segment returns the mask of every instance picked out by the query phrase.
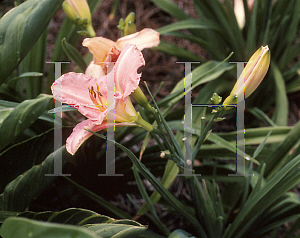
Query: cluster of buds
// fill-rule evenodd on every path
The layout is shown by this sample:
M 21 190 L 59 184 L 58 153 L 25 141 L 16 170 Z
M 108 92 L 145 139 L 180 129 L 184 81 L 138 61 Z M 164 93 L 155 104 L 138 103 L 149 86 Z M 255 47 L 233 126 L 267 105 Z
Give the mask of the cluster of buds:
M 124 36 L 132 34 L 136 32 L 136 25 L 134 24 L 135 18 L 135 14 L 136 13 L 132 12 L 126 17 L 125 21 L 122 17 L 119 21 L 119 25 L 117 26 L 122 32 L 122 36 Z
M 96 34 L 92 26 L 91 19 L 91 14 L 90 9 L 86 0 L 65 0 L 62 5 L 64 11 L 68 18 L 77 26 L 82 30 L 78 33 L 92 37 L 95 37 Z

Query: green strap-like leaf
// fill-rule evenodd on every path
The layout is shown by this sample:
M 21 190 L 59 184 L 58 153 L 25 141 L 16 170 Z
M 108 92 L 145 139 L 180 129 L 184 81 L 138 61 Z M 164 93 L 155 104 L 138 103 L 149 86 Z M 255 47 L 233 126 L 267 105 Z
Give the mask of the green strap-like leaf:
M 33 46 L 45 29 L 61 4 L 62 0 L 30 0 L 21 4 L 10 11 L 1 18 L 0 23 L 0 84 L 2 84 L 26 55 Z
M 74 61 L 77 65 L 81 68 L 82 72 L 85 72 L 87 65 L 83 58 L 76 48 L 69 43 L 67 42 L 65 38 L 63 38 L 62 42 L 61 40 L 62 47 L 64 51 L 70 60 Z
M 247 232 L 251 231 L 250 227 L 268 207 L 287 191 L 295 186 L 299 183 L 300 179 L 299 173 L 296 169 L 300 162 L 300 154 L 288 163 L 280 170 L 261 188 L 252 196 L 248 199 L 231 225 L 226 231 L 224 238 L 235 238 L 246 237 Z
M 196 229 L 198 234 L 205 234 L 203 229 L 202 227 L 197 221 L 193 214 L 188 211 L 186 206 L 185 206 L 177 199 L 165 188 L 161 185 L 161 184 L 151 172 L 146 168 L 144 164 L 143 165 L 130 150 L 115 141 L 111 141 L 113 142 L 126 153 L 132 162 L 137 168 L 142 175 L 147 179 L 160 194 L 165 200 L 167 202 L 180 214 L 186 218 L 195 228 Z M 91 131 L 88 131 L 99 137 L 103 139 L 107 138 L 102 135 L 98 134 Z
M 287 125 L 288 113 L 289 108 L 288 105 L 288 100 L 285 85 L 284 78 L 283 80 L 282 74 L 277 66 L 274 62 L 272 62 L 271 67 L 276 87 L 276 109 L 273 117 L 274 119 L 273 120 L 277 125 L 281 126 L 285 126 Z
M 152 49 L 172 55 L 173 55 L 179 58 L 179 59 L 191 61 L 200 61 L 203 59 L 193 53 L 175 45 L 161 40 L 159 45 L 157 47 L 153 47 Z
M 161 34 L 163 34 L 174 31 L 186 29 L 204 29 L 219 30 L 220 32 L 220 28 L 214 22 L 207 20 L 204 19 L 200 21 L 199 19 L 188 19 L 184 20 L 167 25 L 162 27 L 156 30 Z
M 168 0 L 151 0 L 157 7 L 174 17 L 180 20 L 188 19 L 191 17 L 188 15 L 173 2 L 174 1 Z

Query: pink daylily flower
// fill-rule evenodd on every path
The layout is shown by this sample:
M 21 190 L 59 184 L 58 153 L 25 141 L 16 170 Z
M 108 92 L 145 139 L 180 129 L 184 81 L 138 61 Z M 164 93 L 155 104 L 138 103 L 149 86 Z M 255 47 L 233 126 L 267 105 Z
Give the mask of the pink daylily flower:
M 139 32 L 125 36 L 119 39 L 115 42 L 109 39 L 102 37 L 87 38 L 82 42 L 83 46 L 89 47 L 89 51 L 93 54 L 93 60 L 88 67 L 86 71 L 86 75 L 97 76 L 101 76 L 107 74 L 106 70 L 107 64 L 106 62 L 114 62 L 118 57 L 122 49 L 128 44 L 134 44 L 140 51 L 146 48 L 150 48 L 156 46 L 160 43 L 159 33 L 154 30 L 149 28 L 145 28 Z
M 140 126 L 150 131 L 152 130 L 152 126 L 142 119 L 133 106 L 129 96 L 138 86 L 141 75 L 137 73 L 137 69 L 145 63 L 142 53 L 136 46 L 128 44 L 124 48 L 120 54 L 115 64 L 114 69 L 109 74 L 98 77 L 89 76 L 79 73 L 66 73 L 54 82 L 51 88 L 55 99 L 67 104 L 78 109 L 78 111 L 88 118 L 75 126 L 72 133 L 68 138 L 66 144 L 67 151 L 73 155 L 84 141 L 93 134 L 84 129 L 96 132 L 108 127 L 117 126 Z M 107 78 L 113 78 L 115 87 L 114 94 L 114 104 L 107 106 Z M 107 123 L 107 114 L 114 109 L 115 123 Z

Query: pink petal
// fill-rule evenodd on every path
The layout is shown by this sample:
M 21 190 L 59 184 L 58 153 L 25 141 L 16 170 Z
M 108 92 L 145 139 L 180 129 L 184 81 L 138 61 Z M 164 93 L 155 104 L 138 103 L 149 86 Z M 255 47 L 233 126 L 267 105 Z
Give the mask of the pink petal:
M 67 139 L 66 144 L 66 148 L 69 153 L 73 155 L 74 155 L 83 142 L 93 135 L 93 134 L 85 130 L 86 129 L 95 132 L 99 131 L 107 127 L 107 125 L 105 121 L 101 123 L 103 124 L 98 125 L 93 121 L 88 119 L 88 120 L 83 121 L 75 126 L 72 133 Z
M 137 114 L 131 102 L 130 97 L 128 97 L 124 99 L 116 99 L 115 97 L 115 121 L 118 122 L 130 122 L 134 120 Z
M 98 120 L 99 116 L 99 112 L 93 103 L 90 98 L 88 87 L 95 87 L 97 82 L 99 82 L 99 79 L 79 73 L 75 73 L 71 72 L 63 75 L 53 83 L 52 87 L 51 87 L 54 98 L 59 101 L 65 103 L 69 104 L 71 106 L 75 107 L 85 116 L 89 118 L 94 120 Z
M 107 124 L 107 123 L 108 122 L 104 121 L 100 124 L 99 125 L 94 123 L 93 121 L 88 119 L 88 120 L 83 121 L 75 126 L 72 133 L 67 139 L 66 144 L 66 148 L 67 150 L 70 154 L 74 155 L 79 148 L 85 140 L 87 140 L 90 136 L 94 135 L 93 134 L 84 129 L 87 129 L 94 132 L 97 132 L 108 127 L 111 127 L 115 125 L 112 123 Z M 136 124 L 134 123 L 128 122 L 124 122 L 122 123 L 118 123 L 114 126 L 136 126 Z
M 149 28 L 146 28 L 141 31 L 133 34 L 128 35 L 117 40 L 116 44 L 118 48 L 122 49 L 123 48 L 124 48 L 126 44 L 135 44 L 139 50 L 143 50 L 145 48 L 150 48 L 156 46 L 158 46 L 160 42 L 159 38 L 160 34 L 154 30 Z
M 123 93 L 123 97 L 125 98 L 131 94 L 137 87 L 139 83 L 141 75 L 137 73 L 138 68 L 146 64 L 145 63 L 145 62 L 142 54 L 135 45 L 126 45 L 124 49 L 122 51 L 116 63 L 115 68 L 115 83 L 116 91 L 119 91 Z

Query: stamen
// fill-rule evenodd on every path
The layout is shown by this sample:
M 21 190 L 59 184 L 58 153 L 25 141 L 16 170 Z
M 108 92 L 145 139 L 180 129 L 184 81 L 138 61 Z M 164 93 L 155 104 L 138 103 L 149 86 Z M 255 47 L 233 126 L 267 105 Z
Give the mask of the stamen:
M 91 86 L 91 89 L 90 94 L 92 94 L 92 95 L 96 100 L 96 94 L 93 88 L 93 86 Z
M 97 93 L 100 100 L 100 97 L 102 97 L 102 95 L 98 90 Z
M 97 87 L 97 91 L 96 91 L 99 97 L 102 97 L 102 94 L 100 92 L 98 83 L 96 83 Z
M 97 86 L 97 90 L 95 93 L 93 86 L 89 87 L 88 88 L 90 97 L 95 106 L 98 108 L 101 110 L 104 110 L 99 108 L 101 108 L 105 107 L 104 106 L 102 100 L 102 95 L 99 91 L 99 86 L 100 85 L 96 84 Z

